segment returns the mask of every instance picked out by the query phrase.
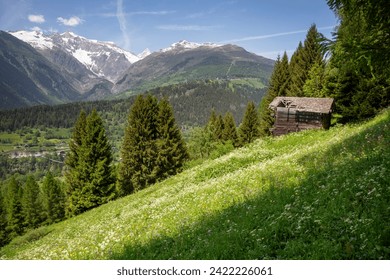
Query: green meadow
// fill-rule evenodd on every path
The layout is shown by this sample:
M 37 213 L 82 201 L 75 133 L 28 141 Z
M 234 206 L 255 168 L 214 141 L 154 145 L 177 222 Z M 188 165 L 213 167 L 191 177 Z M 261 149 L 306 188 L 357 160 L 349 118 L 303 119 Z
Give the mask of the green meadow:
M 220 157 L 187 169 L 182 173 L 134 194 L 109 203 L 62 222 L 33 230 L 17 238 L 0 250 L 0 259 L 337 259 L 390 259 L 390 109 L 373 119 L 364 123 L 333 127 L 329 130 L 306 131 L 274 138 L 265 138 Z

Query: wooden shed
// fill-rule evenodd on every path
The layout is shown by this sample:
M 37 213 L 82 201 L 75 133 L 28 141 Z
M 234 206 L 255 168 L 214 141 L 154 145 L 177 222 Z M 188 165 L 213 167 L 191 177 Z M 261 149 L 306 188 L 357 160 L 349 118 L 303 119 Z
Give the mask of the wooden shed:
M 290 132 L 295 132 L 308 129 L 316 129 L 320 128 L 329 129 L 334 100 L 331 98 L 319 98 L 297 97 L 277 97 L 270 103 L 269 107 L 274 111 L 275 121 L 272 133 L 275 136 L 286 134 Z

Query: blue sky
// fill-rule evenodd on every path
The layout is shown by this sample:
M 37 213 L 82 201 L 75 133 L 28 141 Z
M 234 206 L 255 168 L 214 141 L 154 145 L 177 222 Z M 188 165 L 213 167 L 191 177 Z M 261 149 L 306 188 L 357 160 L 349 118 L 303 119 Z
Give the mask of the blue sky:
M 304 40 L 308 28 L 314 23 L 325 36 L 330 37 L 333 29 L 337 24 L 337 20 L 333 13 L 328 7 L 325 0 L 210 0 L 162 0 L 158 1 L 144 0 L 54 0 L 0 0 L 0 30 L 10 31 L 35 29 L 47 32 L 60 32 L 71 31 L 86 38 L 114 42 L 121 47 L 131 51 L 136 54 L 148 48 L 152 51 L 157 51 L 183 39 L 194 42 L 232 43 L 243 47 L 251 52 L 271 58 L 276 58 L 277 54 L 287 50 L 290 56 L 300 41 Z

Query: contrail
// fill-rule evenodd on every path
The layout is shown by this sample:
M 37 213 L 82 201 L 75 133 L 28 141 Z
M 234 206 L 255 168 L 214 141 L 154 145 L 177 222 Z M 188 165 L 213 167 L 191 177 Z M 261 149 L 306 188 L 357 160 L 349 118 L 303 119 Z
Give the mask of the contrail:
M 122 32 L 124 44 L 124 48 L 128 50 L 130 49 L 130 38 L 127 32 L 127 28 L 126 15 L 123 10 L 123 0 L 117 0 L 117 9 L 116 16 L 118 20 L 121 32 Z
M 252 36 L 240 38 L 229 40 L 224 41 L 218 43 L 230 43 L 241 42 L 245 41 L 258 40 L 276 37 L 284 36 L 302 33 L 306 33 L 308 31 L 306 30 L 297 30 L 295 31 L 285 32 L 269 34 L 268 35 Z M 333 26 L 326 26 L 328 27 L 324 27 L 316 28 L 319 30 L 333 29 L 335 27 Z

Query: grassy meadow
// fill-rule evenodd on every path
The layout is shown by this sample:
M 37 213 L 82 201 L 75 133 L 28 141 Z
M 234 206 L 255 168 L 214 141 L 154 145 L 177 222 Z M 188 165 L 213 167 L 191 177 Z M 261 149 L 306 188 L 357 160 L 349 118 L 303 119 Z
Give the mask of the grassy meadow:
M 366 123 L 335 127 L 327 131 L 307 131 L 274 138 L 261 139 L 250 145 L 186 170 L 180 174 L 134 194 L 112 202 L 60 223 L 36 229 L 16 239 L 0 250 L 0 259 L 390 259 L 390 109 Z

